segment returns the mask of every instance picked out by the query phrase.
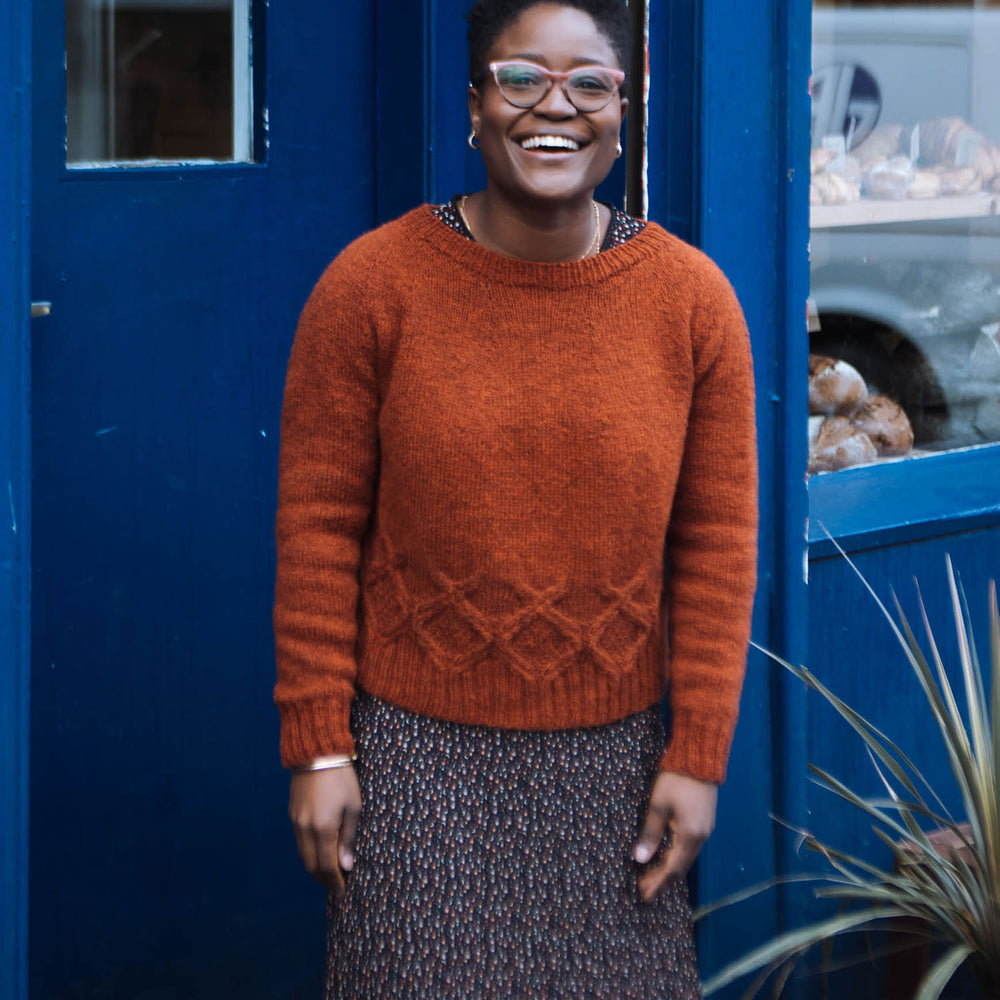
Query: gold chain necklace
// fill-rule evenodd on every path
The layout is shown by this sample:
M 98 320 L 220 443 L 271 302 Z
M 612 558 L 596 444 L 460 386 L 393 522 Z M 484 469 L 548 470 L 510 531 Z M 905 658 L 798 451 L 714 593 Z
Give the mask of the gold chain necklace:
M 600 245 L 600 218 L 598 202 L 592 201 L 594 217 L 594 235 L 588 250 L 576 260 L 583 260 L 598 253 Z M 455 202 L 461 219 L 466 229 L 475 241 L 474 233 L 464 210 L 468 195 L 463 195 Z

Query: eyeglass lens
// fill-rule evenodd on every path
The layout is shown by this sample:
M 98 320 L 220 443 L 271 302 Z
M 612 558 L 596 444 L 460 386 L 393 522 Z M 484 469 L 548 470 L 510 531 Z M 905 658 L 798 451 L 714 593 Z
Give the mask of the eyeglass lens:
M 517 64 L 499 68 L 495 75 L 501 93 L 508 102 L 517 107 L 531 108 L 542 100 L 553 82 L 538 68 L 528 64 Z M 600 68 L 588 67 L 570 76 L 563 84 L 567 97 L 578 110 L 586 112 L 599 110 L 606 106 L 617 89 L 617 81 L 610 73 L 602 72 Z

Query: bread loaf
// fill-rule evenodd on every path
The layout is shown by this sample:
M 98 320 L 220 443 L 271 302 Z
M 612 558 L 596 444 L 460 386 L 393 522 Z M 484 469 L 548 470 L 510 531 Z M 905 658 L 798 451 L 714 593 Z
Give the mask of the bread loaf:
M 997 172 L 994 162 L 993 149 L 990 143 L 982 140 L 976 152 L 976 156 L 972 165 L 981 177 L 984 183 L 988 183 Z
M 832 417 L 824 420 L 820 426 L 809 454 L 808 472 L 812 474 L 830 471 L 835 471 L 857 465 L 874 462 L 878 456 L 878 451 L 869 437 L 862 431 L 854 427 L 846 417 Z
M 810 173 L 813 175 L 820 173 L 835 159 L 837 154 L 834 150 L 823 148 L 813 148 L 810 154 Z
M 949 117 L 920 122 L 920 160 L 926 164 L 955 166 L 959 143 L 965 135 L 982 138 L 969 124 L 959 117 Z
M 813 176 L 811 183 L 811 197 L 813 188 L 822 200 L 822 204 L 835 205 L 851 203 L 859 199 L 860 195 L 860 188 L 848 182 L 841 175 L 824 172 Z
M 892 157 L 899 152 L 900 138 L 903 130 L 901 125 L 893 124 L 883 124 L 874 129 L 866 139 L 850 151 L 858 159 L 861 171 L 866 171 L 876 164 Z
M 974 194 L 982 189 L 983 179 L 979 172 L 974 167 L 958 168 L 940 166 L 933 168 L 933 172 L 940 178 L 940 193 L 945 196 L 956 196 Z
M 863 378 L 857 370 L 847 362 L 820 355 L 811 354 L 809 358 L 809 405 L 811 414 L 832 415 L 847 415 L 853 412 L 867 395 L 867 388 Z
M 867 197 L 885 200 L 898 200 L 907 198 L 914 172 L 912 164 L 907 156 L 895 156 L 888 160 L 877 163 L 866 172 L 863 179 L 862 190 Z
M 866 434 L 876 447 L 880 455 L 889 456 L 900 456 L 908 454 L 912 449 L 914 441 L 914 434 L 909 420 L 905 412 L 899 404 L 885 396 L 874 395 L 867 398 L 861 405 L 852 419 L 852 425 Z
M 930 170 L 915 170 L 909 187 L 908 196 L 912 199 L 936 198 L 942 194 L 942 183 L 940 175 Z

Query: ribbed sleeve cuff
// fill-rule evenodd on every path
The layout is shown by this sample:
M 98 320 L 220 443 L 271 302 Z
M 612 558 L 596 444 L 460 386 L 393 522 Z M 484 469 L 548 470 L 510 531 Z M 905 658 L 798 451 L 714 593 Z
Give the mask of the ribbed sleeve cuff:
M 281 718 L 281 759 L 284 767 L 292 768 L 304 765 L 319 757 L 340 754 L 353 754 L 355 749 L 349 726 L 350 706 L 333 699 L 315 699 L 299 703 L 287 703 L 279 706 Z
M 697 779 L 721 785 L 725 781 L 727 765 L 736 719 L 707 720 L 694 713 L 686 712 L 682 709 L 675 709 L 673 715 L 672 738 L 660 762 L 659 770 L 684 774 Z

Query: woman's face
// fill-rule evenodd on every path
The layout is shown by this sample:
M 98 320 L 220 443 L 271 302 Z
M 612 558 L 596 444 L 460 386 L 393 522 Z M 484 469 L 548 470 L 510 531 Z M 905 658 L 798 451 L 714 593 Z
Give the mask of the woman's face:
M 491 73 L 469 92 L 470 114 L 490 183 L 509 197 L 537 201 L 570 201 L 589 194 L 607 175 L 614 161 L 627 100 L 616 93 L 605 107 L 595 112 L 581 112 L 568 100 L 562 86 L 556 81 L 542 100 L 530 109 L 516 108 L 503 98 Z M 525 59 L 556 72 L 565 72 L 583 65 L 599 65 L 621 69 L 612 47 L 588 13 L 555 3 L 542 3 L 528 9 L 495 40 L 486 61 Z M 578 148 L 546 148 L 537 141 L 549 135 L 572 140 Z

